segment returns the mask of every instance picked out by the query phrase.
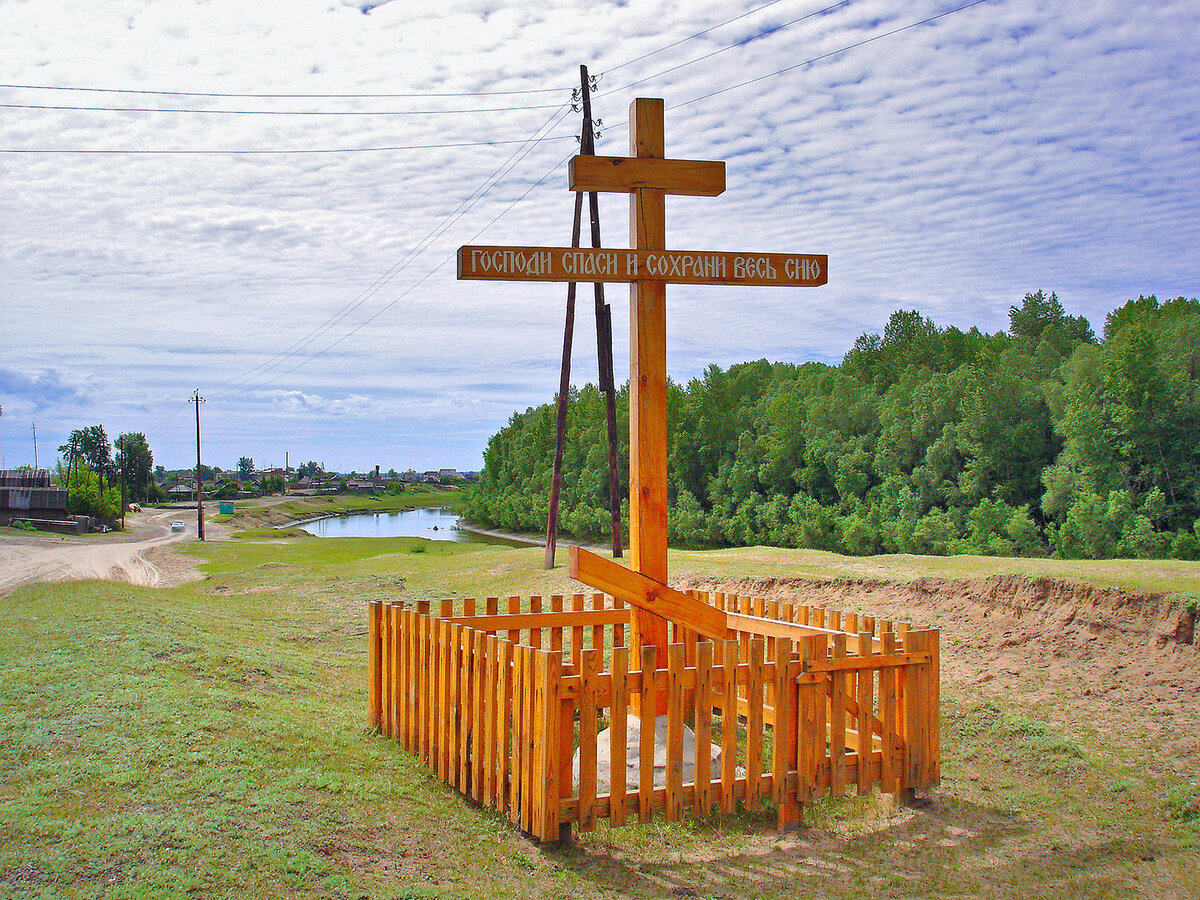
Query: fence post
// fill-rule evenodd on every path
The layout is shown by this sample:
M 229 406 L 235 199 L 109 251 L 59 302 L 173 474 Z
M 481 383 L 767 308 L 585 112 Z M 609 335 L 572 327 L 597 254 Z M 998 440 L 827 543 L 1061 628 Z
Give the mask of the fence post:
M 561 740 L 561 689 L 562 659 L 560 653 L 540 652 L 536 654 L 534 690 L 536 726 L 542 738 L 535 749 L 534 804 L 534 836 L 544 842 L 558 841 L 561 837 L 559 827 Z
M 382 651 L 380 626 L 382 615 L 380 600 L 369 601 L 368 608 L 369 627 L 368 684 L 368 694 L 369 728 L 373 733 L 380 730 L 382 689 L 380 664 Z

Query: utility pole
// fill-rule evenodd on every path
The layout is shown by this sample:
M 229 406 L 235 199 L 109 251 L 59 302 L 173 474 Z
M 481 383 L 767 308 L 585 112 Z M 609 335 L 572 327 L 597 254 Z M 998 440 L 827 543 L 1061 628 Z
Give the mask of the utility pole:
M 121 530 L 125 531 L 126 496 L 125 469 L 126 456 L 124 445 L 124 436 L 119 436 L 117 444 L 120 461 L 119 471 L 121 499 Z
M 39 467 L 38 462 L 37 442 L 36 435 L 36 423 L 32 423 L 31 428 L 32 428 L 34 459 L 34 472 L 35 476 Z
M 200 404 L 206 402 L 204 398 L 200 397 L 198 387 L 194 393 L 194 397 L 188 401 L 196 404 L 196 450 L 197 454 L 196 471 L 196 493 L 198 540 L 205 541 L 205 536 L 202 491 L 201 456 Z

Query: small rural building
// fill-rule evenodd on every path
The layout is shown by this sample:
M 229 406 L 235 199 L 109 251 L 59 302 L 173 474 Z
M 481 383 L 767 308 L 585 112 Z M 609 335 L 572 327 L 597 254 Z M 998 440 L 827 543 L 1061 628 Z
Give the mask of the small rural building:
M 52 485 L 48 469 L 6 469 L 0 471 L 0 524 L 10 524 L 14 520 L 64 521 L 68 519 L 67 501 L 68 493 L 66 489 Z

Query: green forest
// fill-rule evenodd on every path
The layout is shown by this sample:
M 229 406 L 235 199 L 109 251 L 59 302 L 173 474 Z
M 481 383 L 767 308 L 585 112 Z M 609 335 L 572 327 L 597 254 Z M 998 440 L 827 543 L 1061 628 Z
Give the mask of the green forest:
M 1008 331 L 991 333 L 940 326 L 917 311 L 896 311 L 880 333 L 862 334 L 838 365 L 757 361 L 707 369 L 701 378 L 668 387 L 670 544 L 693 548 L 760 545 L 822 549 L 857 555 L 887 553 L 1108 558 L 1200 558 L 1200 304 L 1196 299 L 1140 297 L 1109 313 L 1099 336 L 1085 318 L 1067 314 L 1056 294 L 1037 291 L 1010 308 Z M 555 443 L 555 405 L 550 403 L 517 414 L 489 441 L 481 476 L 464 501 L 467 520 L 513 530 L 544 531 Z M 603 540 L 609 526 L 604 396 L 591 384 L 572 390 L 564 456 L 561 519 L 563 530 L 583 540 Z M 628 387 L 617 397 L 622 461 L 622 497 L 628 492 Z

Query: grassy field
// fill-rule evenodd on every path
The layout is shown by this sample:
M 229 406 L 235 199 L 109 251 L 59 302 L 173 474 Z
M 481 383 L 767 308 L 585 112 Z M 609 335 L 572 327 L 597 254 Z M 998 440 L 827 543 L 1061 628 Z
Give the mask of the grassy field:
M 1200 827 L 1192 813 L 1194 786 L 1148 748 L 1117 745 L 1099 721 L 1054 725 L 1012 700 L 953 683 L 943 686 L 943 786 L 911 810 L 878 796 L 817 803 L 802 833 L 777 836 L 770 811 L 699 822 L 597 830 L 564 849 L 535 846 L 495 814 L 462 800 L 391 743 L 365 732 L 366 601 L 377 598 L 570 592 L 566 570 L 542 571 L 540 550 L 409 539 L 321 539 L 254 530 L 241 540 L 191 545 L 203 564 L 204 580 L 159 591 L 98 582 L 27 587 L 5 599 L 0 639 L 0 897 L 432 898 L 437 897 L 1200 897 Z M 672 566 L 699 574 L 901 578 L 928 575 L 986 575 L 1012 565 L 1055 568 L 1072 564 L 953 560 L 861 559 L 759 549 L 673 556 Z M 1093 574 L 1114 584 L 1200 589 L 1196 565 L 1104 563 Z

